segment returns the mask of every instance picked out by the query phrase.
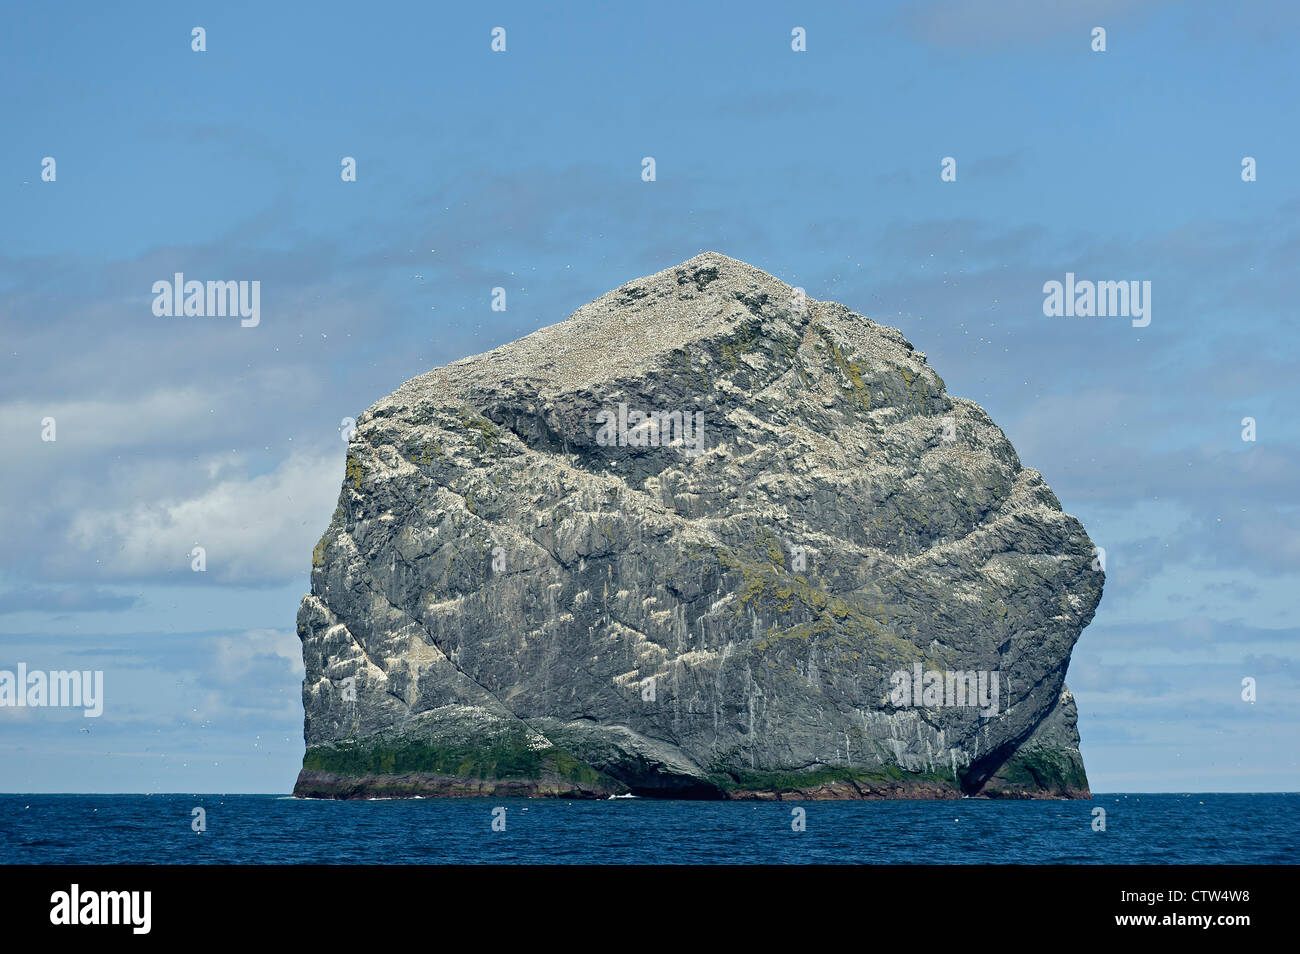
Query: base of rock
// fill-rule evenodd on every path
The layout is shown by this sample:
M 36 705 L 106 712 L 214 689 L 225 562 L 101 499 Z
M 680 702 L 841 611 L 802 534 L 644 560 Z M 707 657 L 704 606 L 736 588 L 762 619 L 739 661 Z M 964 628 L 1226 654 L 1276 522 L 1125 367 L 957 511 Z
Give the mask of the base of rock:
M 1038 748 L 1019 751 L 1008 760 L 983 786 L 980 793 L 983 797 L 1017 799 L 1036 798 L 1092 799 L 1081 757 L 1076 749 L 1056 748 Z
M 1080 761 L 1067 751 L 1019 753 L 977 792 L 969 792 L 951 775 L 909 772 L 890 766 L 868 771 L 829 767 L 793 772 L 758 772 L 693 779 L 671 787 L 630 785 L 583 764 L 543 754 L 542 769 L 509 778 L 429 771 L 366 772 L 361 775 L 304 767 L 292 791 L 295 797 L 331 799 L 406 798 L 463 798 L 467 797 L 597 799 L 628 795 L 649 798 L 706 800 L 808 801 L 898 799 L 913 800 L 951 800 L 965 797 L 1027 799 L 1091 799 Z M 308 761 L 321 765 L 339 759 L 338 751 L 332 747 L 308 752 Z
M 292 794 L 296 797 L 347 800 L 379 798 L 549 797 L 569 799 L 599 799 L 626 793 L 628 789 L 617 784 L 573 782 L 556 776 L 534 779 L 484 779 L 422 773 L 352 776 L 303 769 L 299 775 Z

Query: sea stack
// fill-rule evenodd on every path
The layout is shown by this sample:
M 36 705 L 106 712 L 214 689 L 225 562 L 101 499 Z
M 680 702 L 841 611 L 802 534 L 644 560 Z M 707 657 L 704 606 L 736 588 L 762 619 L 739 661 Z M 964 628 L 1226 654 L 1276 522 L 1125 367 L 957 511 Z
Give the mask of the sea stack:
M 312 557 L 311 589 L 297 613 L 304 658 L 305 756 L 294 794 L 311 797 L 460 796 L 787 798 L 1089 797 L 1072 696 L 1063 684 L 1072 648 L 1096 609 L 1104 585 L 1090 538 L 977 403 L 947 395 L 944 383 L 901 333 L 828 301 L 817 301 L 743 261 L 709 252 L 613 291 L 525 338 L 413 378 L 358 417 L 336 510 Z

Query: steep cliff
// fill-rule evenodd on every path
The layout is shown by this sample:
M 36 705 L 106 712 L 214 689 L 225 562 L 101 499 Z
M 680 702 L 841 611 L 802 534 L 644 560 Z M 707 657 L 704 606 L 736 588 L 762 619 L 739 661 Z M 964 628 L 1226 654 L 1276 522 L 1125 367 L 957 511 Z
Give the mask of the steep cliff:
M 312 586 L 297 615 L 304 656 L 305 756 L 295 793 L 323 797 L 407 794 L 677 795 L 694 797 L 1087 796 L 1073 700 L 1063 682 L 1072 646 L 1095 612 L 1103 582 L 1088 535 L 977 404 L 947 395 L 942 380 L 902 335 L 831 302 L 816 301 L 742 261 L 708 253 L 610 292 L 556 325 L 413 379 L 358 418 L 336 512 L 313 554 Z

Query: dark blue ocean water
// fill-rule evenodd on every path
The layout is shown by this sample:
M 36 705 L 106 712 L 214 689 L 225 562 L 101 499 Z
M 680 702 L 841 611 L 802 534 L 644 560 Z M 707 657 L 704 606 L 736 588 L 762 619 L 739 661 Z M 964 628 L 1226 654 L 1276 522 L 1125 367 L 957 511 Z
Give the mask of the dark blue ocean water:
M 1263 864 L 1300 862 L 1300 794 L 1099 795 L 1092 801 L 1003 802 L 983 800 L 771 803 L 644 800 L 574 801 L 503 799 L 315 801 L 265 795 L 0 795 L 0 863 L 867 863 Z M 205 809 L 207 831 L 197 835 L 191 828 L 194 807 Z M 792 831 L 793 808 L 806 810 L 806 831 Z M 492 831 L 493 808 L 505 807 L 505 831 Z M 1095 807 L 1106 809 L 1106 832 L 1091 828 Z

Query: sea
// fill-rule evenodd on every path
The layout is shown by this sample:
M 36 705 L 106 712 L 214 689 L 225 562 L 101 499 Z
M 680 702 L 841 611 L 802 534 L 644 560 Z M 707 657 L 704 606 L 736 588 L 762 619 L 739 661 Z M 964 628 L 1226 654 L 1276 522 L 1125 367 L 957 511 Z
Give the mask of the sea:
M 899 800 L 839 802 L 698 801 L 621 798 L 599 801 L 535 799 L 409 799 L 330 801 L 255 794 L 0 794 L 0 863 L 13 864 L 908 864 L 1295 864 L 1300 862 L 1300 794 L 1113 794 L 1096 794 L 1091 801 Z

